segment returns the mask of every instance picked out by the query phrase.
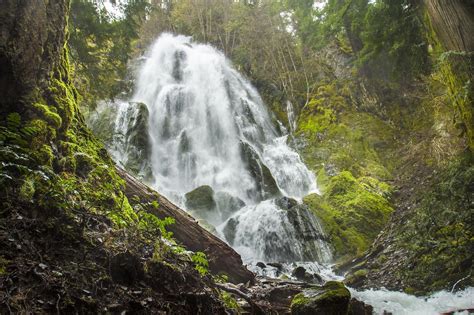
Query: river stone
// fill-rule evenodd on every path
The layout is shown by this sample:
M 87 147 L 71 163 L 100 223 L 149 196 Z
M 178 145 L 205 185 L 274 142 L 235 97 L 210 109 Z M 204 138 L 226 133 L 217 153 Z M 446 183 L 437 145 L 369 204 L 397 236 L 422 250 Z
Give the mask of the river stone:
M 269 198 L 281 196 L 281 193 L 275 180 L 268 167 L 262 162 L 258 153 L 253 149 L 251 145 L 245 142 L 241 142 L 241 154 L 244 161 L 247 165 L 249 171 L 252 176 L 255 180 L 257 187 L 257 191 L 261 193 L 258 197 L 264 200 Z
M 334 281 L 330 281 L 318 288 L 312 288 L 296 295 L 291 302 L 291 314 L 296 315 L 347 315 L 349 308 L 349 303 L 351 296 L 349 290 L 340 282 Z
M 271 266 L 275 268 L 279 271 L 282 271 L 283 269 L 283 265 L 280 263 L 274 262 L 270 262 L 272 263 L 267 263 L 268 266 Z
M 266 265 L 262 262 L 257 262 L 256 266 L 262 269 L 266 268 Z
M 322 278 L 318 274 L 314 274 L 307 272 L 305 268 L 301 266 L 299 266 L 292 270 L 292 276 L 298 279 L 298 280 L 305 281 L 305 282 L 319 284 L 323 282 Z

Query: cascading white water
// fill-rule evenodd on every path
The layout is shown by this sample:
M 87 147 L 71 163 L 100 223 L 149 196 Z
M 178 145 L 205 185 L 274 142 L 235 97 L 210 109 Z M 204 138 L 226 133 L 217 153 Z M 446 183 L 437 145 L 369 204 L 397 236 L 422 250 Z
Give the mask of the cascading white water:
M 291 200 L 299 200 L 306 195 L 317 191 L 315 178 L 300 159 L 299 155 L 286 144 L 286 136 L 278 134 L 271 116 L 255 88 L 235 70 L 225 56 L 211 46 L 193 43 L 189 37 L 164 34 L 156 41 L 138 72 L 135 93 L 128 105 L 145 104 L 148 110 L 148 132 L 151 150 L 148 164 L 151 168 L 151 184 L 181 206 L 186 207 L 195 215 L 217 228 L 216 232 L 241 253 L 245 261 L 250 262 L 258 260 L 287 262 L 308 260 L 326 262 L 332 259 L 329 248 L 317 219 L 304 207 Z M 129 128 L 133 128 L 137 111 L 125 108 L 121 102 L 117 113 L 115 128 L 121 129 L 124 135 L 129 134 Z M 213 201 L 201 209 L 192 208 L 189 192 L 197 188 L 208 186 L 213 189 L 204 189 Z M 116 145 L 110 145 L 117 160 L 127 161 L 126 150 L 118 150 Z
M 294 132 L 294 131 L 296 128 L 296 119 L 293 105 L 288 99 L 286 103 L 287 105 L 287 109 L 286 107 L 287 112 L 287 116 L 289 128 L 290 128 L 290 132 Z

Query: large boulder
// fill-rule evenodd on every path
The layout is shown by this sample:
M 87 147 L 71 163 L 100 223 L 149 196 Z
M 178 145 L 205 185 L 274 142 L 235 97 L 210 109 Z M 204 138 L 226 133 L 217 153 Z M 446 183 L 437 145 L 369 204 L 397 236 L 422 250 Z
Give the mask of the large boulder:
M 349 290 L 340 282 L 334 281 L 330 281 L 321 287 L 308 289 L 299 294 L 295 295 L 291 303 L 291 314 L 296 315 L 348 315 L 349 303 L 351 296 Z
M 216 218 L 216 209 L 217 205 L 214 196 L 214 192 L 212 188 L 207 185 L 203 185 L 185 194 L 185 205 L 187 209 L 192 214 L 199 219 L 203 219 L 211 224 Z

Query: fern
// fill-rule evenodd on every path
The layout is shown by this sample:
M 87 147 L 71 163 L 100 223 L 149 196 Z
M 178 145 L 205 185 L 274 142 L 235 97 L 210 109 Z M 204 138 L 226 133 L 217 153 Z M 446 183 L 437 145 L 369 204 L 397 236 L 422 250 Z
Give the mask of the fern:
M 7 117 L 7 127 L 9 130 L 13 132 L 17 132 L 18 131 L 21 124 L 21 116 L 16 112 L 11 112 Z

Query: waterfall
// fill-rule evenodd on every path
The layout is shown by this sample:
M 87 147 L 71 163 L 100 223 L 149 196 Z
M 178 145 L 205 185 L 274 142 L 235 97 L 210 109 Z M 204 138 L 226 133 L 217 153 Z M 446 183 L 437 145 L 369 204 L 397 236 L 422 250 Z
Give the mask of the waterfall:
M 124 104 L 132 108 L 145 103 L 148 120 L 146 126 L 149 150 L 146 166 L 150 167 L 148 180 L 153 187 L 187 210 L 236 249 L 247 263 L 259 260 L 287 262 L 306 261 L 327 262 L 332 259 L 325 236 L 317 219 L 300 201 L 306 194 L 318 192 L 314 175 L 306 167 L 298 154 L 287 145 L 287 136 L 278 133 L 271 116 L 256 89 L 240 74 L 232 66 L 222 53 L 208 45 L 194 43 L 189 37 L 162 34 L 153 45 L 138 71 L 134 96 L 127 102 L 118 102 L 114 130 L 123 135 L 134 134 L 130 130 L 136 127 L 137 109 L 123 108 Z M 117 161 L 130 161 L 127 148 L 116 148 L 124 145 L 128 146 L 130 141 L 113 138 L 109 145 Z M 110 105 L 102 104 L 102 111 Z
M 290 130 L 291 134 L 292 133 L 295 131 L 296 127 L 296 118 L 295 116 L 293 104 L 288 100 L 286 101 L 287 109 L 287 115 L 288 123 Z

